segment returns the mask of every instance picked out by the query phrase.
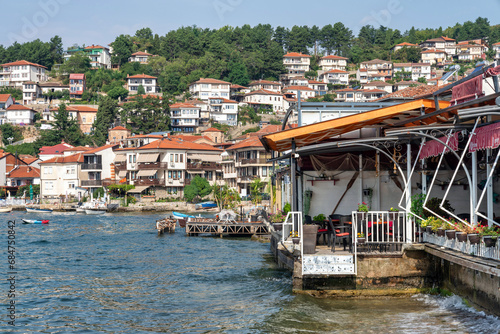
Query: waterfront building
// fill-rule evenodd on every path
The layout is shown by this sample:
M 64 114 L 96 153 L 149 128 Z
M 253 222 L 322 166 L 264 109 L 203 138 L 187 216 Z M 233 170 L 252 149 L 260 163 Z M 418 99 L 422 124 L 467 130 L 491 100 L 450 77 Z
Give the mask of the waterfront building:
M 109 144 L 104 146 L 87 150 L 83 153 L 83 161 L 81 166 L 80 181 L 80 186 L 87 189 L 90 191 L 109 185 L 115 180 L 114 167 L 110 167 L 114 164 L 115 154 L 114 150 L 119 146 L 115 144 Z
M 60 198 L 60 196 L 71 196 L 80 198 L 84 196 L 85 191 L 80 186 L 80 179 L 81 167 L 83 163 L 83 153 L 79 153 L 67 156 L 57 156 L 47 160 L 40 162 L 41 174 L 40 199 L 53 199 Z
M 38 83 L 40 82 L 44 82 L 48 80 L 47 71 L 47 67 L 37 64 L 29 62 L 24 60 L 3 64 L 1 65 L 0 78 L 0 88 L 5 86 L 21 88 L 22 84 L 29 81 Z
M 25 185 L 29 185 L 31 184 L 36 185 L 40 184 L 40 169 L 32 166 L 24 165 L 16 165 L 11 171 L 6 174 L 6 180 L 7 186 L 16 187 L 20 187 Z M 22 195 L 21 193 L 16 195 Z
M 63 141 L 59 144 L 52 146 L 44 146 L 39 149 L 39 156 L 40 160 L 44 161 L 49 160 L 55 157 L 62 157 L 64 156 L 64 152 L 65 150 L 74 148 L 74 146 L 69 144 Z
M 26 165 L 26 163 L 15 155 L 11 153 L 7 152 L 4 151 L 0 149 L 0 186 L 6 186 L 7 184 L 7 178 L 6 176 L 17 166 Z

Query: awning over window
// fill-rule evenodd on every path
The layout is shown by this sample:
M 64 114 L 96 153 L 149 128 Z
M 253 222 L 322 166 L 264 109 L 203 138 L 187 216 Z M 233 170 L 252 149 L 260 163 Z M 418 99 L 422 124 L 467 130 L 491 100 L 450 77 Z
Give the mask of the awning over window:
M 140 177 L 147 177 L 154 176 L 157 172 L 157 170 L 140 170 L 137 175 Z
M 128 193 L 133 193 L 138 194 L 142 193 L 142 192 L 150 187 L 151 186 L 137 186 L 133 189 L 128 191 Z
M 137 160 L 137 162 L 142 163 L 140 162 L 144 163 L 151 162 L 149 163 L 155 162 L 157 161 L 159 154 L 160 153 L 143 153 L 141 154 L 140 154 Z
M 469 149 L 469 152 L 474 152 L 478 150 L 487 149 L 492 149 L 497 148 L 500 144 L 500 122 L 499 122 L 476 129 L 475 133 L 472 137 L 471 142 Z
M 198 160 L 208 162 L 220 162 L 221 160 L 220 155 L 218 154 L 189 154 L 188 153 L 187 158 L 193 160 Z
M 431 157 L 438 156 L 443 153 L 445 146 L 439 142 L 435 140 L 430 141 L 426 142 L 420 153 L 419 159 L 425 159 Z M 448 142 L 448 138 L 449 137 L 445 136 L 438 138 L 441 141 L 448 144 L 454 151 L 458 151 L 458 133 L 454 133 Z M 445 153 L 450 152 L 447 147 Z
M 127 173 L 127 172 L 126 170 L 122 170 L 118 172 L 118 176 L 119 178 L 123 178 L 126 177 Z
M 126 162 L 126 154 L 117 154 L 114 160 L 114 162 Z

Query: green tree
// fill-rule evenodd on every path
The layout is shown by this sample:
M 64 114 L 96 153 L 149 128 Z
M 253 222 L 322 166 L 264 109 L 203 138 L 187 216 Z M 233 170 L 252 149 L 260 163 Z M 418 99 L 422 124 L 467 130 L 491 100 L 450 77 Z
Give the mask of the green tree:
M 110 98 L 117 100 L 120 98 L 122 100 L 123 100 L 127 97 L 129 93 L 128 90 L 123 87 L 115 87 L 110 90 L 107 93 Z
M 145 95 L 146 92 L 144 87 L 141 85 L 140 84 L 137 90 L 137 95 Z
M 99 104 L 98 111 L 93 125 L 94 133 L 93 139 L 98 146 L 103 146 L 108 138 L 108 130 L 116 120 L 118 113 L 118 106 L 117 101 L 105 96 L 101 100 Z
M 26 193 L 26 197 L 30 197 L 30 185 L 25 185 L 20 187 L 19 187 L 17 191 L 17 196 L 21 196 Z M 33 193 L 33 197 L 35 197 L 39 195 L 40 193 L 40 185 L 38 184 L 32 184 Z
M 112 63 L 120 65 L 128 62 L 128 60 L 132 53 L 133 48 L 133 44 L 130 37 L 122 34 L 116 38 L 114 42 L 111 43 L 113 48 L 113 55 L 111 59 Z
M 2 140 L 3 144 L 8 146 L 9 142 L 8 138 L 12 138 L 12 142 L 16 142 L 23 139 L 22 132 L 20 128 L 16 126 L 14 126 L 9 123 L 5 123 L 5 124 L 0 125 L 0 129 L 2 133 Z
M 238 206 L 236 205 L 242 201 L 238 193 L 235 189 L 229 188 L 227 184 L 222 185 L 224 186 L 216 185 L 213 188 L 213 192 L 214 198 L 220 210 L 229 209 L 234 209 Z
M 209 195 L 213 190 L 209 183 L 206 179 L 197 175 L 191 180 L 191 184 L 184 188 L 184 197 L 188 202 L 192 202 L 196 200 L 201 200 L 205 197 Z
M 132 101 L 124 104 L 122 108 L 121 119 L 128 122 L 128 125 L 133 131 L 146 133 L 162 131 L 168 130 L 170 125 L 170 117 L 168 104 L 162 100 L 154 96 L 148 96 L 144 98 L 140 95 L 136 95 Z
M 74 145 L 82 145 L 84 142 L 84 136 L 80 129 L 76 119 L 73 118 L 69 113 L 65 104 L 61 104 L 57 111 L 58 112 L 54 112 L 54 116 L 53 129 L 47 131 L 50 132 L 50 136 L 44 139 L 49 139 L 52 141 L 57 138 L 56 143 L 60 143 L 62 139 L 63 140 L 68 143 Z M 43 134 L 41 138 L 44 138 Z
M 61 71 L 68 74 L 75 73 L 84 73 L 91 68 L 90 58 L 84 53 L 82 52 L 78 52 L 74 54 L 61 66 Z
M 228 65 L 228 74 L 227 81 L 231 82 L 231 83 L 244 86 L 248 85 L 249 81 L 249 77 L 247 69 L 243 62 L 239 53 L 235 51 L 231 53 L 231 56 Z
M 250 190 L 252 198 L 252 202 L 255 204 L 258 204 L 262 202 L 262 192 L 266 184 L 262 182 L 260 178 L 255 178 L 252 182 L 250 186 Z
M 0 94 L 8 94 L 12 95 L 12 98 L 17 101 L 22 101 L 23 97 L 23 93 L 21 89 L 18 89 L 9 87 L 5 87 L 1 89 L 0 90 Z

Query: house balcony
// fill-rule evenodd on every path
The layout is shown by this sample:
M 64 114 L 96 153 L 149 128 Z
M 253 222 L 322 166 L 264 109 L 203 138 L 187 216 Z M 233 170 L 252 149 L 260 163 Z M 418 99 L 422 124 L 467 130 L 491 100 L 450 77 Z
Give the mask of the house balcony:
M 85 162 L 82 166 L 82 170 L 102 170 L 102 164 L 87 164 Z
M 97 186 L 103 186 L 103 180 L 83 180 L 81 181 L 81 185 L 82 187 Z
M 233 179 L 237 178 L 237 173 L 224 173 L 224 179 Z
M 237 182 L 240 183 L 252 183 L 254 179 L 258 179 L 261 177 L 258 175 L 245 175 L 247 176 L 242 176 L 237 179 Z
M 127 165 L 126 163 L 122 163 L 116 162 L 115 165 L 115 171 L 122 171 L 127 170 Z
M 246 159 L 242 159 L 240 163 L 240 166 L 255 165 L 271 164 L 266 160 L 271 159 L 270 155 L 269 157 L 262 158 Z
M 161 185 L 165 185 L 165 180 L 161 179 L 134 179 L 136 180 L 131 180 L 133 181 L 135 186 L 144 186 Z
M 168 163 L 166 162 L 150 162 L 152 163 L 146 162 L 140 162 L 142 163 L 138 163 L 138 168 L 141 170 L 153 170 L 164 169 L 168 169 Z
M 189 171 L 206 170 L 222 170 L 222 166 L 220 163 L 210 162 L 203 162 L 199 163 L 187 163 L 185 168 Z

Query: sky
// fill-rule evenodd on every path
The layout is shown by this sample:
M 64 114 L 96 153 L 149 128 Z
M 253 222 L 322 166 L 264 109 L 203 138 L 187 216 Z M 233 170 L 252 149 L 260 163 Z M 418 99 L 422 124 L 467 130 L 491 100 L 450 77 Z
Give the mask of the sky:
M 444 1 L 430 0 L 411 1 L 403 0 L 361 0 L 341 1 L 325 0 L 303 1 L 294 0 L 282 1 L 258 0 L 141 0 L 137 1 L 119 0 L 88 0 L 84 1 L 66 0 L 11 0 L 2 2 L 2 13 L 0 43 L 7 47 L 15 41 L 20 43 L 30 41 L 38 38 L 45 42 L 55 35 L 61 35 L 65 49 L 73 44 L 86 45 L 98 44 L 106 46 L 121 34 L 134 35 L 139 28 L 148 27 L 161 36 L 182 26 L 194 25 L 204 28 L 219 28 L 225 26 L 241 26 L 245 24 L 256 25 L 260 23 L 291 28 L 295 25 L 321 26 L 341 22 L 356 33 L 362 25 L 370 24 L 376 27 L 383 25 L 404 32 L 412 27 L 419 28 L 444 28 L 469 20 L 473 21 L 479 16 L 488 18 L 491 25 L 500 24 L 500 0 L 485 0 L 479 4 L 469 0 Z

